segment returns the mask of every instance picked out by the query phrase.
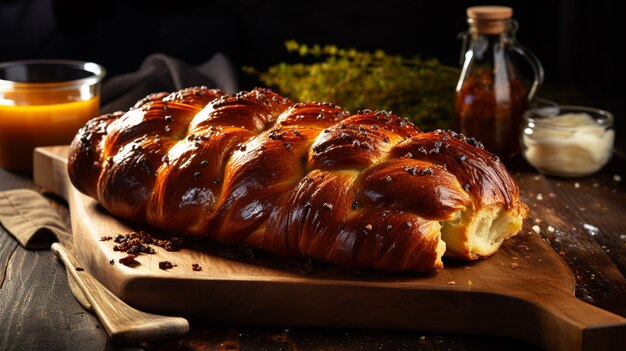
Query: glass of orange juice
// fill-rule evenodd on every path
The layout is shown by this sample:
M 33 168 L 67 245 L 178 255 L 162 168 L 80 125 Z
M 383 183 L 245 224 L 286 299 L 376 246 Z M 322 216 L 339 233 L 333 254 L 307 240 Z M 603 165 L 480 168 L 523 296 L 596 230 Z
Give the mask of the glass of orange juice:
M 30 60 L 0 63 L 0 166 L 10 171 L 27 172 L 32 171 L 33 149 L 38 146 L 61 145 L 69 144 L 77 132 L 89 119 L 98 115 L 100 103 L 101 82 L 106 72 L 104 68 L 96 63 L 65 60 Z

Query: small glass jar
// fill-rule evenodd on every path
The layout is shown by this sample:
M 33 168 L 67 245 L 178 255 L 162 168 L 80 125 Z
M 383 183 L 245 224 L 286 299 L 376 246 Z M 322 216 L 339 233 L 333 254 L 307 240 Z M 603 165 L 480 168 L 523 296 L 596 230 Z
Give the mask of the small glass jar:
M 536 169 L 542 174 L 565 177 L 581 177 L 590 175 L 600 170 L 611 158 L 615 136 L 614 117 L 610 112 L 594 108 L 577 106 L 550 106 L 530 109 L 523 116 L 523 125 L 520 139 L 524 158 Z
M 106 70 L 96 63 L 64 60 L 28 60 L 0 63 L 0 167 L 16 172 L 27 172 L 32 169 L 33 149 L 40 146 L 69 144 L 80 127 L 89 119 L 98 115 L 100 104 L 100 86 Z

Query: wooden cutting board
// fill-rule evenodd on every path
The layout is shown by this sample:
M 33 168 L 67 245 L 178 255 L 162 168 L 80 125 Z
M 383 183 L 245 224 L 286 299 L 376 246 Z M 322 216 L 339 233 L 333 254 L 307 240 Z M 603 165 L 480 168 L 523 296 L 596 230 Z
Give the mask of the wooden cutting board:
M 67 199 L 70 207 L 75 251 L 84 267 L 116 295 L 134 307 L 150 312 L 179 315 L 219 323 L 379 328 L 501 335 L 521 339 L 550 350 L 623 350 L 626 346 L 626 319 L 588 304 L 574 297 L 575 279 L 560 257 L 526 223 L 519 235 L 505 242 L 494 256 L 474 263 L 444 262 L 447 268 L 435 274 L 403 274 L 353 270 L 302 260 L 287 260 L 264 253 L 210 243 L 193 243 L 193 247 L 171 252 L 155 246 L 156 254 L 142 254 L 137 257 L 138 265 L 131 267 L 120 264 L 117 260 L 127 254 L 113 251 L 113 240 L 102 241 L 101 237 L 128 233 L 142 229 L 136 225 L 116 219 L 94 201 L 75 190 L 69 182 L 66 169 L 67 146 L 38 148 L 35 153 L 34 178 L 37 184 Z M 158 268 L 161 261 L 169 261 L 177 266 L 166 270 Z M 194 262 L 203 268 L 200 272 L 192 269 Z

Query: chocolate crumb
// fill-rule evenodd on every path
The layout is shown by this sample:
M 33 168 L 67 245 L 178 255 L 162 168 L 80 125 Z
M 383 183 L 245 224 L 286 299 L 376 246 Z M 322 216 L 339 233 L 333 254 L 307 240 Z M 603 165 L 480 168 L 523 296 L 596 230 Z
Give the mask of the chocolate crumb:
M 140 231 L 139 233 L 134 232 L 124 235 L 120 235 L 116 236 L 115 241 L 120 245 L 114 245 L 112 250 L 117 251 L 126 252 L 135 255 L 142 253 L 153 254 L 157 252 L 149 245 L 156 245 L 164 248 L 169 251 L 177 251 L 183 244 L 183 240 L 175 237 L 165 240 L 158 240 L 154 238 L 146 232 Z
M 116 262 L 115 261 L 114 259 L 110 259 L 109 262 L 110 265 L 112 265 Z
M 359 203 L 356 199 L 352 204 L 351 206 L 353 210 L 355 210 L 359 209 L 360 204 Z
M 192 270 L 195 271 L 202 271 L 202 267 L 197 263 L 193 263 L 192 266 Z
M 76 267 L 76 269 L 75 267 L 76 271 L 84 271 L 84 268 L 80 267 Z
M 101 236 L 100 239 L 100 241 L 107 241 L 112 240 L 112 237 L 110 236 Z
M 159 264 L 159 268 L 163 270 L 170 269 L 174 267 L 176 265 L 174 265 L 169 261 L 160 261 Z
M 169 251 L 178 251 L 182 245 L 182 239 L 175 237 L 167 240 L 159 240 L 157 241 L 157 245 L 162 247 L 166 250 Z
M 118 262 L 127 266 L 132 266 L 140 264 L 135 260 L 135 257 L 137 256 L 130 254 L 122 258 L 118 259 Z

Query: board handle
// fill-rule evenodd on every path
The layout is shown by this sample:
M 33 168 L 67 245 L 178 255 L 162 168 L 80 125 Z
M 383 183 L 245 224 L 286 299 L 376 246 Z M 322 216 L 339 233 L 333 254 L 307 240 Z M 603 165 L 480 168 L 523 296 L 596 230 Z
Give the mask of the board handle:
M 110 336 L 112 342 L 116 344 L 135 344 L 140 342 L 179 336 L 186 333 L 189 329 L 189 323 L 185 318 L 156 315 L 147 313 L 135 309 L 129 306 L 109 291 L 92 276 L 80 266 L 76 258 L 59 243 L 53 243 L 50 249 L 61 259 L 69 272 L 77 283 Z
M 542 343 L 548 350 L 579 350 L 583 351 L 618 350 L 626 350 L 626 319 L 620 316 L 589 304 L 573 296 L 553 295 L 536 297 L 542 300 L 541 306 L 548 313 L 538 319 L 538 323 L 545 323 L 548 328 L 538 328 L 552 331 L 543 335 Z
M 553 289 L 544 289 L 540 292 L 532 292 L 521 288 L 517 294 L 510 294 L 479 293 L 465 303 L 475 306 L 471 312 L 463 314 L 468 317 L 465 330 L 473 333 L 502 335 L 526 341 L 548 350 L 563 351 L 611 351 L 626 350 L 626 319 L 617 315 L 589 304 L 561 290 Z

